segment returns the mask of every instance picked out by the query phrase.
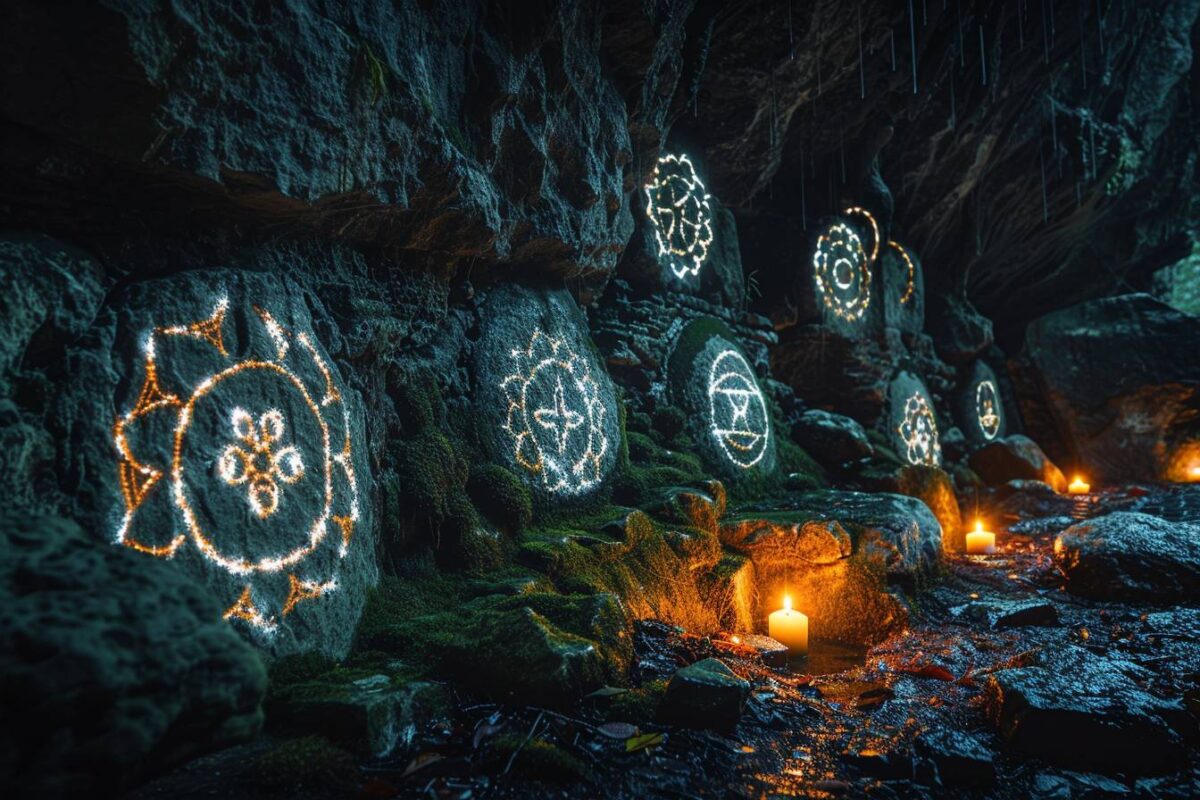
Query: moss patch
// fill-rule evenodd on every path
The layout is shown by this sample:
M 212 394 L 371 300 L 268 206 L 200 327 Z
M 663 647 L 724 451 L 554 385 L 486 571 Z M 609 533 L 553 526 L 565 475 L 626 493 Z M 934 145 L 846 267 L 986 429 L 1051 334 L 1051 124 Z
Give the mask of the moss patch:
M 506 733 L 497 737 L 493 745 L 493 765 L 502 770 L 512 761 L 512 771 L 527 778 L 543 781 L 561 783 L 577 782 L 588 777 L 588 769 L 581 760 L 554 744 L 540 738 L 525 739 L 524 734 Z
M 248 775 L 252 783 L 263 789 L 295 789 L 299 787 L 334 787 L 348 784 L 357 771 L 357 760 L 349 753 L 322 736 L 306 736 L 285 740 L 255 757 L 248 766 Z

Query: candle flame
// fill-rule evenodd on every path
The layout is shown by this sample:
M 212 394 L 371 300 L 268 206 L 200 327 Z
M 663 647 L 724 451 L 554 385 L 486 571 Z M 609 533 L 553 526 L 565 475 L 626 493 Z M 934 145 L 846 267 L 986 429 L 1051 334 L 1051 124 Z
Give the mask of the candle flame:
M 789 595 L 785 595 L 783 601 L 783 609 L 786 611 L 791 611 L 792 607 L 792 603 L 791 599 Z
M 983 524 L 981 520 L 976 520 L 975 525 L 975 532 L 983 532 Z

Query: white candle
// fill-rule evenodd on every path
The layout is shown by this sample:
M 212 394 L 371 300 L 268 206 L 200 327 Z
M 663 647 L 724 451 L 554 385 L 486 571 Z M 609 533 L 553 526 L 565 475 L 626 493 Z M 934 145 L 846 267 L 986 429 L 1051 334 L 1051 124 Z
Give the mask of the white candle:
M 790 596 L 784 596 L 784 608 L 769 615 L 769 636 L 788 648 L 788 657 L 806 656 L 808 652 L 808 630 L 809 624 L 808 617 L 801 612 L 792 610 Z
M 988 531 L 984 531 L 982 525 L 982 521 L 976 521 L 976 525 L 975 530 L 967 533 L 966 538 L 966 554 L 985 555 L 995 554 L 995 533 Z
M 1079 495 L 1088 494 L 1090 491 L 1090 484 L 1084 482 L 1080 476 L 1075 476 L 1073 481 L 1068 485 L 1068 493 L 1072 495 Z

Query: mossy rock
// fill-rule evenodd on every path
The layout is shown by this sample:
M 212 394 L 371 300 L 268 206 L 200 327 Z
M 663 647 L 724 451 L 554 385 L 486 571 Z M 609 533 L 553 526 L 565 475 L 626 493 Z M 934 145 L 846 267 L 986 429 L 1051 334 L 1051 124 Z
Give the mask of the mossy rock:
M 647 681 L 640 687 L 630 689 L 611 698 L 602 712 L 605 721 L 617 721 L 630 723 L 642 727 L 652 725 L 657 721 L 662 698 L 666 690 L 667 682 L 663 680 Z
M 558 783 L 572 783 L 585 779 L 590 775 L 587 766 L 578 758 L 557 745 L 542 738 L 527 739 L 523 733 L 504 733 L 497 737 L 493 745 L 493 762 L 498 769 L 507 769 L 511 760 L 512 771 L 528 779 Z
M 247 774 L 251 783 L 261 789 L 270 791 L 293 790 L 302 787 L 310 790 L 319 787 L 330 789 L 338 786 L 349 792 L 357 772 L 357 761 L 349 752 L 322 736 L 312 735 L 284 740 L 254 757 L 247 766 Z
M 679 669 L 669 682 L 659 710 L 659 718 L 666 723 L 691 728 L 730 731 L 736 726 L 750 691 L 750 684 L 738 676 L 723 662 L 714 658 L 709 658 Z
M 456 680 L 477 689 L 522 700 L 565 704 L 605 684 L 623 683 L 632 657 L 630 624 L 617 598 L 609 594 L 567 595 L 536 593 L 520 595 L 478 597 L 450 611 L 398 619 L 377 627 L 363 638 L 363 646 L 379 649 L 425 667 L 429 673 Z
M 507 533 L 517 535 L 528 526 L 533 516 L 531 495 L 526 486 L 509 470 L 493 463 L 472 468 L 467 485 L 467 491 L 476 508 L 494 524 Z
M 965 533 L 963 528 L 961 514 L 951 477 L 940 468 L 921 465 L 911 465 L 902 469 L 898 476 L 898 485 L 900 493 L 920 499 L 933 513 L 942 527 L 942 544 L 945 549 L 960 552 L 965 549 Z

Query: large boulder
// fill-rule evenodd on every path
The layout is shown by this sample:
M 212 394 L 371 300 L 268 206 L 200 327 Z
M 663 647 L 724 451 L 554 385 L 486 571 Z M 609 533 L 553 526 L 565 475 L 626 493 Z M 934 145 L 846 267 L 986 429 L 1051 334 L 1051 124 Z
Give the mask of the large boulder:
M 362 400 L 330 352 L 341 353 L 344 346 L 320 301 L 286 277 L 229 269 L 203 269 L 133 284 L 109 298 L 107 310 L 71 351 L 67 368 L 75 379 L 57 396 L 46 419 L 63 444 L 63 489 L 80 518 L 89 520 L 98 539 L 148 561 L 168 558 L 212 593 L 233 625 L 271 656 L 317 649 L 337 658 L 346 654 L 369 587 L 376 583 L 372 482 Z
M 995 440 L 971 454 L 969 461 L 971 469 L 989 485 L 999 485 L 1015 480 L 1030 480 L 1045 483 L 1058 492 L 1066 491 L 1067 481 L 1062 472 L 1046 455 L 1034 441 L 1021 434 L 1014 434 L 1003 438 Z
M 776 435 L 771 401 L 737 338 L 724 323 L 714 318 L 699 318 L 686 325 L 678 335 L 668 362 L 668 393 L 673 403 L 685 412 L 687 431 L 697 444 L 698 453 L 710 467 L 720 475 L 732 478 L 748 474 L 767 475 L 774 472 L 776 465 Z
M 590 340 L 584 312 L 565 290 L 540 290 L 509 284 L 490 290 L 481 304 L 481 332 L 474 351 L 473 374 L 480 436 L 497 462 L 507 465 L 530 485 L 536 499 L 545 504 L 593 494 L 607 481 L 621 448 L 620 416 L 615 389 Z
M 1190 725 L 1181 700 L 1161 698 L 1138 685 L 1151 679 L 1154 673 L 1135 664 L 1112 657 L 1100 657 L 1080 648 L 1069 647 L 1046 652 L 1038 665 L 998 671 L 989 677 L 985 693 L 988 711 L 1009 747 L 1021 756 L 1038 758 L 1058 766 L 1109 773 L 1143 774 L 1176 770 L 1186 752 L 1180 732 Z
M 1137 602 L 1190 603 L 1200 600 L 1200 525 L 1181 522 L 1171 522 L 1147 514 L 1132 512 L 1116 512 L 1076 524 L 1059 534 L 1054 545 L 1055 558 L 1067 581 L 1067 587 L 1072 593 L 1097 599 L 1128 600 Z
M 850 462 L 859 461 L 872 455 L 875 451 L 862 425 L 849 417 L 822 410 L 807 410 L 792 424 L 792 437 L 823 466 L 840 467 Z
M 888 434 L 895 450 L 902 460 L 910 464 L 920 464 L 939 467 L 943 461 L 939 423 L 930 392 L 922 379 L 908 370 L 902 370 L 897 373 L 888 386 L 887 414 L 884 418 Z
M 1073 456 L 1100 480 L 1109 482 L 1166 477 L 1177 449 L 1200 437 L 1200 319 L 1168 306 L 1142 293 L 1087 302 L 1053 313 L 1031 323 L 1027 329 L 1023 359 L 1040 389 L 1040 396 L 1024 398 L 1031 405 L 1045 404 L 1051 409 L 1056 427 Z
M 157 769 L 163 769 L 210 750 L 251 738 L 264 720 L 260 706 L 268 681 L 260 657 L 221 618 L 221 608 L 204 588 L 172 564 L 111 545 L 102 536 L 85 534 L 76 523 L 56 517 L 13 516 L 0 518 L 0 607 L 0 716 L 9 721 L 0 735 L 0 785 L 19 797 L 108 795 Z
M 956 416 L 968 446 L 978 447 L 1004 437 L 1008 428 L 1008 416 L 1003 404 L 1001 384 L 996 374 L 988 364 L 980 359 L 963 372 L 964 377 L 957 391 L 956 402 Z
M 910 465 L 901 469 L 897 477 L 900 493 L 919 499 L 927 506 L 937 519 L 942 528 L 942 544 L 947 550 L 960 551 L 965 550 L 965 535 L 961 513 L 951 476 L 941 469 L 925 465 Z

